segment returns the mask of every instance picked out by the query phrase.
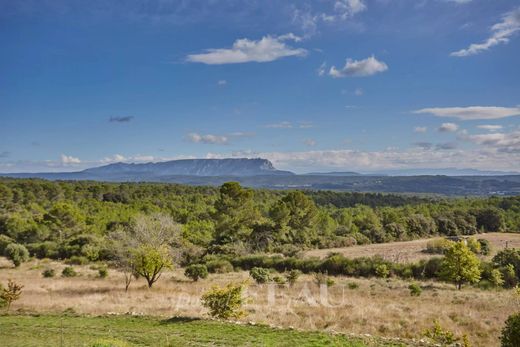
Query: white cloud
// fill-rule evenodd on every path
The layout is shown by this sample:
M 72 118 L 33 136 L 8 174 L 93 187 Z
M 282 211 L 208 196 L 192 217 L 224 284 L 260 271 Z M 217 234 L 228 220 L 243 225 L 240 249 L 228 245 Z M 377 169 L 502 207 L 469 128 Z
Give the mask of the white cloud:
M 367 8 L 363 0 L 337 0 L 334 5 L 334 9 L 341 19 L 345 19 L 351 17 L 356 14 L 362 12 Z
M 478 54 L 489 49 L 494 46 L 501 44 L 507 44 L 510 40 L 511 37 L 520 31 L 520 7 L 519 7 L 503 15 L 502 20 L 491 27 L 491 36 L 484 41 L 485 42 L 471 44 L 468 48 L 463 49 L 451 53 L 450 56 L 463 57 Z
M 79 158 L 71 156 L 68 156 L 64 154 L 61 154 L 61 164 L 64 165 L 69 165 L 80 164 L 81 162 L 81 160 Z
M 439 132 L 455 132 L 457 131 L 459 127 L 457 124 L 453 123 L 442 123 L 440 127 L 438 129 Z
M 283 122 L 273 123 L 265 125 L 266 128 L 286 129 L 292 128 L 293 126 L 291 122 L 285 121 L 281 121 Z
M 497 131 L 502 129 L 503 127 L 500 125 L 478 125 L 477 128 L 487 130 L 491 132 Z
M 218 86 L 223 86 L 227 85 L 227 81 L 225 80 L 219 80 L 217 83 Z
M 362 60 L 355 60 L 348 58 L 344 67 L 340 69 L 338 69 L 334 66 L 331 67 L 329 71 L 329 75 L 335 78 L 350 77 L 357 77 L 370 76 L 382 72 L 386 71 L 389 67 L 383 62 L 378 60 L 373 56 L 372 56 Z
M 321 76 L 325 75 L 326 73 L 326 62 L 323 62 L 317 70 L 316 70 L 318 75 Z
M 268 35 L 257 41 L 251 40 L 245 38 L 236 40 L 231 48 L 225 48 L 209 49 L 204 53 L 188 55 L 186 59 L 190 62 L 194 62 L 208 64 L 228 64 L 252 62 L 270 62 L 284 57 L 297 56 L 306 56 L 307 50 L 300 48 L 294 48 L 288 45 L 283 41 L 291 40 L 297 42 L 302 39 L 291 33 L 290 33 L 276 37 Z
M 419 127 L 415 127 L 414 130 L 415 133 L 426 133 L 427 131 L 427 127 L 423 127 L 417 126 Z
M 459 4 L 466 4 L 472 1 L 473 0 L 444 0 L 448 2 L 453 2 Z
M 203 135 L 196 133 L 191 133 L 186 136 L 188 141 L 195 143 L 214 144 L 222 145 L 230 143 L 229 142 L 229 138 L 226 136 L 209 134 Z
M 448 107 L 426 108 L 413 111 L 413 113 L 420 114 L 431 114 L 440 117 L 451 117 L 463 120 L 494 119 L 498 119 L 507 117 L 520 115 L 520 107 L 515 107 L 507 108 L 509 107 L 486 106 L 471 106 L 469 107 Z
M 508 133 L 494 133 L 471 135 L 462 136 L 462 139 L 468 141 L 481 145 L 491 147 L 501 152 L 508 153 L 520 153 L 520 130 L 518 130 Z M 515 160 L 512 157 L 511 160 Z M 518 160 L 516 163 L 520 162 Z
M 313 139 L 305 139 L 303 143 L 307 146 L 311 147 L 315 146 L 317 142 Z

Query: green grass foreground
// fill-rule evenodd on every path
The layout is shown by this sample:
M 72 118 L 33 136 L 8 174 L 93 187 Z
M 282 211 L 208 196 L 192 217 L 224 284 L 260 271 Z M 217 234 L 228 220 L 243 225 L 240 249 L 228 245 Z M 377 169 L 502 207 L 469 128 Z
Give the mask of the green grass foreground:
M 94 346 L 98 347 L 147 346 L 300 346 L 339 346 L 354 347 L 377 346 L 398 346 L 393 344 L 371 343 L 338 335 L 336 336 L 324 333 L 274 329 L 264 326 L 242 325 L 213 321 L 182 318 L 174 318 L 167 320 L 162 320 L 158 318 L 122 316 L 96 317 L 41 315 L 42 316 L 16 315 L 0 316 L 0 345 L 8 347 L 55 346 Z M 104 344 L 94 345 L 95 341 L 111 339 L 122 344 Z

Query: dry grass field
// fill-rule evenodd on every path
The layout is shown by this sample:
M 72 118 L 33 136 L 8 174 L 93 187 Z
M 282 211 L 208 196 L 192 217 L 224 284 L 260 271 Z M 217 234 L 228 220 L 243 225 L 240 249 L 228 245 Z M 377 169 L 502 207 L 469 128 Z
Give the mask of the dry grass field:
M 327 291 L 319 288 L 310 276 L 302 276 L 294 287 L 250 284 L 247 293 L 250 301 L 246 308 L 249 315 L 243 320 L 282 327 L 406 338 L 421 338 L 423 331 L 432 326 L 433 319 L 438 319 L 443 327 L 449 328 L 458 335 L 467 334 L 475 346 L 498 346 L 498 339 L 503 323 L 508 316 L 520 308 L 520 304 L 511 290 L 485 291 L 469 287 L 457 292 L 450 284 L 423 281 L 423 294 L 419 297 L 410 296 L 408 288 L 409 282 L 395 279 L 359 279 L 340 277 L 335 278 L 336 284 Z M 211 286 L 246 280 L 249 275 L 245 272 L 210 275 L 208 279 L 193 283 L 184 278 L 181 269 L 166 273 L 150 291 L 142 280 L 132 283 L 129 292 L 125 293 L 123 275 L 113 270 L 103 279 L 96 277 L 97 272 L 86 266 L 75 266 L 80 276 L 73 278 L 63 278 L 59 276 L 64 265 L 54 262 L 33 260 L 14 270 L 3 258 L 0 264 L 0 282 L 4 283 L 10 278 L 24 285 L 23 296 L 11 306 L 13 312 L 59 313 L 70 310 L 80 314 L 98 315 L 131 313 L 136 315 L 206 317 L 206 313 L 199 301 L 201 294 Z M 43 278 L 41 272 L 48 267 L 56 269 L 57 278 Z
M 423 252 L 428 242 L 436 238 L 399 242 L 395 242 L 380 244 L 363 245 L 344 248 L 336 248 L 312 250 L 305 252 L 305 256 L 311 256 L 323 258 L 332 252 L 340 253 L 349 258 L 353 258 L 379 255 L 386 259 L 391 261 L 404 263 L 417 261 L 421 259 L 427 259 L 435 255 L 428 254 Z M 491 243 L 492 251 L 488 258 L 490 258 L 499 251 L 507 247 L 512 248 L 520 248 L 520 233 L 488 233 L 476 235 L 474 237 L 488 240 Z

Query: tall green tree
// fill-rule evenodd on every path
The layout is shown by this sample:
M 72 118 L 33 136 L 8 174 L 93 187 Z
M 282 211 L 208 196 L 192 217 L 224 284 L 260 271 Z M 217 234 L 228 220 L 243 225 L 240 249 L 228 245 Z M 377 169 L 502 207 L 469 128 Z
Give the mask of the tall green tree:
M 441 276 L 447 280 L 454 282 L 459 290 L 460 290 L 464 283 L 475 283 L 479 281 L 481 277 L 480 261 L 476 255 L 469 248 L 463 240 L 452 244 L 445 252 L 445 256 L 442 261 L 441 266 Z
M 252 227 L 259 219 L 260 215 L 253 199 L 253 190 L 242 188 L 238 182 L 227 182 L 220 187 L 219 196 L 214 205 L 215 209 L 214 217 L 215 221 L 215 236 L 217 244 L 230 243 L 246 240 L 251 233 Z

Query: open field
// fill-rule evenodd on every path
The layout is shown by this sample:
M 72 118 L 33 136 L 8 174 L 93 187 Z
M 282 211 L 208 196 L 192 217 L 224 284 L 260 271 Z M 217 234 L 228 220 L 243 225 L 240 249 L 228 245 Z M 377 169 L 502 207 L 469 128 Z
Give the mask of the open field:
M 375 346 L 373 342 L 330 334 L 274 329 L 264 326 L 240 325 L 220 322 L 185 318 L 176 318 L 164 319 L 148 317 L 117 316 L 103 317 L 55 316 L 29 316 L 0 316 L 0 336 L 3 346 L 16 347 L 57 346 L 91 346 L 93 342 L 107 341 L 127 343 L 123 346 L 264 346 L 333 346 L 358 347 Z M 377 341 L 377 346 L 398 346 Z
M 390 261 L 403 263 L 416 261 L 429 258 L 436 255 L 425 253 L 423 252 L 429 240 L 434 240 L 435 238 L 424 239 L 409 241 L 378 244 L 363 245 L 343 248 L 318 249 L 305 252 L 305 256 L 314 256 L 322 258 L 333 252 L 340 253 L 349 258 L 368 257 L 378 255 Z M 486 258 L 490 258 L 499 251 L 507 247 L 512 248 L 520 248 L 520 233 L 487 233 L 475 235 L 473 237 L 485 239 L 491 243 L 492 249 L 492 253 Z
M 408 288 L 409 282 L 395 279 L 358 279 L 342 277 L 335 278 L 336 284 L 324 293 L 313 281 L 312 276 L 302 276 L 294 287 L 250 284 L 246 295 L 251 299 L 246 308 L 248 315 L 244 320 L 279 327 L 362 334 L 410 339 L 421 338 L 424 330 L 431 327 L 433 319 L 439 319 L 442 326 L 454 331 L 458 335 L 467 334 L 475 346 L 497 346 L 499 334 L 505 319 L 520 308 L 512 290 L 485 291 L 469 287 L 457 292 L 452 285 L 434 282 L 422 282 L 423 294 L 419 297 L 411 297 Z M 208 279 L 193 283 L 184 278 L 181 268 L 165 274 L 150 291 L 142 279 L 133 283 L 128 293 L 124 291 L 123 275 L 111 270 L 107 279 L 96 278 L 96 272 L 86 267 L 75 266 L 81 276 L 74 278 L 42 278 L 41 273 L 44 268 L 53 267 L 59 275 L 64 265 L 56 262 L 32 261 L 17 269 L 4 267 L 0 271 L 0 282 L 5 283 L 9 277 L 25 286 L 21 299 L 13 304 L 12 312 L 51 314 L 67 312 L 94 315 L 119 314 L 149 315 L 165 318 L 175 316 L 201 318 L 208 317 L 199 301 L 201 294 L 214 284 L 222 285 L 247 279 L 249 274 L 242 272 L 210 275 Z M 353 288 L 352 282 L 359 287 Z

